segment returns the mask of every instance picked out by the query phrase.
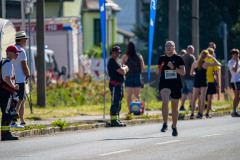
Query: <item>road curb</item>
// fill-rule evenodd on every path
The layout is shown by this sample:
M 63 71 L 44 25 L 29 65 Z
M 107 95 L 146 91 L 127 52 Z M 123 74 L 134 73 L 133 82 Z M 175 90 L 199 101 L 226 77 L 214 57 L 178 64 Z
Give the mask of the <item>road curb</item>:
M 110 125 L 110 123 L 106 122 L 101 122 L 103 123 L 84 124 L 76 126 L 73 125 L 68 127 L 67 126 L 64 130 L 59 127 L 49 127 L 45 128 L 28 130 L 22 131 L 18 131 L 12 132 L 13 135 L 21 138 L 26 137 L 32 137 L 42 135 L 52 135 L 56 133 L 63 132 L 70 132 L 75 131 L 88 130 L 100 128 L 108 128 Z M 149 118 L 151 119 L 139 119 L 127 120 L 123 120 L 123 122 L 130 126 L 133 125 L 137 125 L 155 123 L 162 123 L 163 121 L 163 119 L 162 118 L 158 119 L 154 118 Z M 213 117 L 221 117 L 226 115 L 230 115 L 232 113 L 229 111 L 220 111 L 218 112 L 212 112 L 211 115 Z M 186 115 L 184 115 L 182 120 L 190 120 L 190 114 Z M 170 116 L 168 120 L 171 121 L 171 117 Z

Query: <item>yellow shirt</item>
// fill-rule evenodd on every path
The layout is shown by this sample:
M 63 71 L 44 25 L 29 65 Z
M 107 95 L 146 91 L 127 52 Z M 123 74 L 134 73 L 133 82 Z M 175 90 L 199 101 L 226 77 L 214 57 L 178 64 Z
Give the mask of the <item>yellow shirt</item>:
M 209 83 L 213 83 L 214 81 L 214 71 L 218 71 L 219 69 L 219 67 L 217 66 L 209 66 L 207 70 L 207 82 Z M 213 59 L 209 58 L 208 58 L 204 61 L 207 62 L 214 63 Z

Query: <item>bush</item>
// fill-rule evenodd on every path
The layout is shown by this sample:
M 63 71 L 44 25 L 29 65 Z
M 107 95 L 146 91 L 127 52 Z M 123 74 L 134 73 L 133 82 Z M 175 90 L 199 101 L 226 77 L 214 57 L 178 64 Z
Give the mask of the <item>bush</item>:
M 65 130 L 67 126 L 68 127 L 70 125 L 66 124 L 66 121 L 62 121 L 60 118 L 58 121 L 55 121 L 50 124 L 55 127 L 60 127 L 61 130 Z
M 92 81 L 92 77 L 86 77 L 82 79 L 77 77 L 77 78 L 73 80 L 69 80 L 69 82 L 56 84 L 47 87 L 46 95 L 47 105 L 48 106 L 56 107 L 59 106 L 71 106 L 90 105 L 94 105 L 103 104 L 104 100 L 104 82 L 102 81 Z M 157 100 L 157 90 L 155 89 L 150 87 L 148 92 L 149 96 L 149 100 Z M 110 91 L 108 87 L 108 82 L 106 82 L 106 96 L 105 100 L 107 104 L 111 102 L 111 96 Z M 37 94 L 36 87 L 33 87 L 32 96 L 32 102 L 36 107 L 37 99 Z M 141 89 L 141 100 L 146 102 L 147 100 L 147 87 L 143 88 L 145 89 Z M 123 103 L 127 102 L 126 101 L 126 97 L 123 98 Z

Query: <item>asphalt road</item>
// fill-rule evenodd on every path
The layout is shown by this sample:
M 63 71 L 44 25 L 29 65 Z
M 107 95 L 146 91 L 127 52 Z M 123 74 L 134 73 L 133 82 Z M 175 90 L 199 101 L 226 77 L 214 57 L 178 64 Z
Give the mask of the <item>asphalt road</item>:
M 174 137 L 170 136 L 172 131 L 169 124 L 169 130 L 165 133 L 161 133 L 160 131 L 162 124 L 148 124 L 136 126 L 130 126 L 123 128 L 108 128 L 86 131 L 80 131 L 55 134 L 51 136 L 43 136 L 27 138 L 23 138 L 18 141 L 10 141 L 0 142 L 0 160 L 78 160 L 85 159 L 94 160 L 98 159 L 103 160 L 121 160 L 125 159 L 132 160 L 158 160 L 162 159 L 167 160 L 216 160 L 240 160 L 240 118 L 233 118 L 229 116 L 225 117 L 197 120 L 179 121 L 178 125 L 179 137 Z

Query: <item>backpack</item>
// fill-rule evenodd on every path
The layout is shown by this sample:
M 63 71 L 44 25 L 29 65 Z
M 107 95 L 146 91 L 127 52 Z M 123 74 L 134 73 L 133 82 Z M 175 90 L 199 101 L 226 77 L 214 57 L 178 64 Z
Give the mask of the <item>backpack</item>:
M 6 63 L 11 61 L 8 60 L 4 60 L 6 61 L 2 60 L 0 62 L 0 80 L 3 81 L 2 76 L 2 66 Z

